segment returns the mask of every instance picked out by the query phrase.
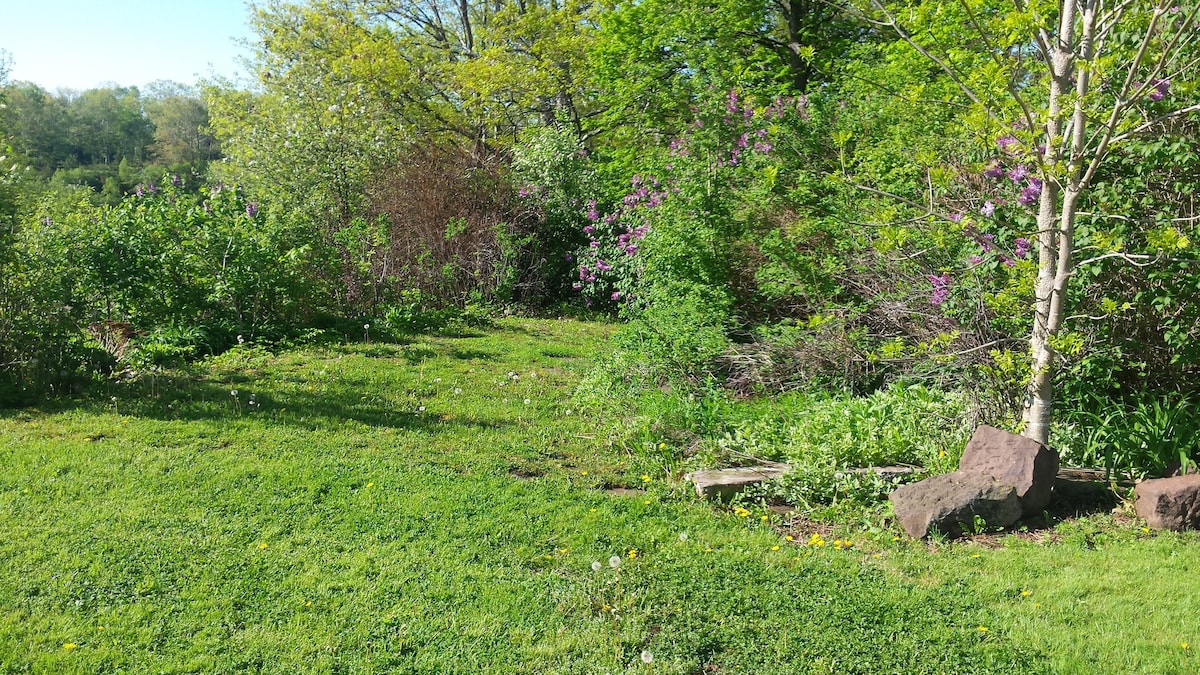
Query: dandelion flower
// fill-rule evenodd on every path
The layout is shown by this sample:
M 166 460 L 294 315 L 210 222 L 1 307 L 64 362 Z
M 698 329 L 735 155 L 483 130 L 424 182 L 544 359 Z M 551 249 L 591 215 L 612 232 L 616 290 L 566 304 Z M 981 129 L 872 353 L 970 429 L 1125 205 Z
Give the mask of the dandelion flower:
M 581 476 L 586 476 L 588 475 L 588 471 L 584 470 L 585 471 L 581 471 Z
M 642 650 L 640 657 L 642 662 L 648 664 L 652 663 L 654 659 L 653 654 L 647 650 Z
M 591 569 L 595 572 L 599 572 L 602 568 L 602 565 L 600 561 L 593 561 L 591 565 Z
M 621 563 L 621 557 L 615 555 L 610 557 L 609 562 L 609 566 L 612 568 L 618 568 Z
M 644 500 L 643 504 L 645 505 L 649 505 L 651 504 L 651 500 Z
M 705 553 L 709 553 L 713 552 L 713 549 L 710 547 L 706 547 L 705 549 Z
M 369 488 L 373 487 L 374 483 L 372 482 L 368 482 L 366 485 L 367 488 Z
M 1185 650 L 1189 650 L 1190 646 L 1188 642 L 1182 642 L 1180 645 L 1181 649 Z
M 1021 592 L 1021 596 L 1024 597 L 1028 597 L 1031 595 L 1031 591 L 1027 590 L 1022 590 Z
M 627 554 L 630 559 L 635 559 L 638 555 L 638 550 L 636 549 L 631 549 Z
M 776 545 L 771 548 L 772 551 L 776 551 L 780 550 L 780 546 Z
M 790 542 L 794 541 L 794 537 L 790 535 L 787 535 L 785 538 L 786 541 Z
M 767 520 L 769 519 L 767 515 L 764 515 L 760 517 L 763 522 L 769 521 Z
M 988 628 L 984 626 L 981 625 L 977 627 L 977 631 L 981 634 L 988 632 Z
M 689 535 L 685 532 L 681 532 L 678 536 L 679 541 L 683 542 L 687 541 Z
M 531 403 L 531 399 L 527 398 L 523 400 L 525 405 L 530 405 Z
M 651 479 L 649 475 L 645 474 L 643 474 L 641 478 L 643 482 L 649 482 Z
M 263 542 L 259 544 L 258 548 L 261 550 L 268 548 L 268 544 L 265 542 Z
M 63 649 L 70 650 L 75 649 L 79 646 L 78 645 L 74 643 L 64 643 L 63 645 Z

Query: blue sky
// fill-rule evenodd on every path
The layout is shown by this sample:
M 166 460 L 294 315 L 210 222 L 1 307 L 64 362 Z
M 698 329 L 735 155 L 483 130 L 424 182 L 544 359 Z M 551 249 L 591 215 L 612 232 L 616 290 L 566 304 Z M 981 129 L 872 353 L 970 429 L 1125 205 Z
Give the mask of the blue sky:
M 82 90 L 112 81 L 121 86 L 141 86 L 156 80 L 172 80 L 190 85 L 213 75 L 233 78 L 245 72 L 237 60 L 249 54 L 237 41 L 249 39 L 248 8 L 243 0 L 45 0 L 0 0 L 0 50 L 6 51 L 12 60 L 11 80 L 29 80 L 51 91 L 61 88 Z

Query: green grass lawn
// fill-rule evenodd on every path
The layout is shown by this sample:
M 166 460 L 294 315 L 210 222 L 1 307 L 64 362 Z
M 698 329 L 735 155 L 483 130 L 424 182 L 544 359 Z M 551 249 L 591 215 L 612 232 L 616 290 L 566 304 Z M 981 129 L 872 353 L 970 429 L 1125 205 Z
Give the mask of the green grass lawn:
M 1200 644 L 1200 599 L 1190 579 L 1200 568 L 1196 537 L 1150 534 L 1095 518 L 1059 526 L 1040 543 L 1012 538 L 994 550 L 971 543 L 928 546 L 838 526 L 853 547 L 809 546 L 802 530 L 789 542 L 786 519 L 755 508 L 746 513 L 697 501 L 669 466 L 626 450 L 625 414 L 578 404 L 571 393 L 603 349 L 610 327 L 601 324 L 513 319 L 475 335 L 422 338 L 406 345 L 363 344 L 272 353 L 241 347 L 190 372 L 120 386 L 85 402 L 0 413 L 0 673 L 222 672 L 317 673 L 881 673 L 1198 672 L 1188 641 Z

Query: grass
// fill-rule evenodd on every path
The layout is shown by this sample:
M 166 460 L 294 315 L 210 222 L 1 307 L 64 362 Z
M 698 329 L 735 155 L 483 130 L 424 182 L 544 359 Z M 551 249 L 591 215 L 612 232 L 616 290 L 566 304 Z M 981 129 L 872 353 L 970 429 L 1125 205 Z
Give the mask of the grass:
M 406 345 L 361 344 L 273 353 L 243 346 L 190 372 L 121 385 L 92 399 L 0 414 L 0 673 L 224 672 L 581 673 L 991 673 L 1090 672 L 1101 662 L 1123 672 L 1193 672 L 1197 667 L 1183 642 L 1200 640 L 1195 594 L 1185 582 L 1200 564 L 1192 535 L 1153 535 L 1092 519 L 1058 527 L 1045 545 L 1014 539 L 993 551 L 968 543 L 925 547 L 845 524 L 837 530 L 853 547 L 810 546 L 777 515 L 749 504 L 744 512 L 697 501 L 670 462 L 630 450 L 631 417 L 571 396 L 604 347 L 608 326 L 566 321 L 505 320 L 496 329 L 457 337 L 425 337 Z

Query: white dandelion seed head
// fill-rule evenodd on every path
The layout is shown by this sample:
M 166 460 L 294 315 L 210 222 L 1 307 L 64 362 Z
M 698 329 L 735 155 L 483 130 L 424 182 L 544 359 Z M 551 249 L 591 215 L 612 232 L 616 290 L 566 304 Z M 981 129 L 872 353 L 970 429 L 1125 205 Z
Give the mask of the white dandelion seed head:
M 642 662 L 648 664 L 652 663 L 654 659 L 653 654 L 648 650 L 642 650 L 640 657 Z
M 620 566 L 621 562 L 621 557 L 615 555 L 610 557 L 608 562 L 611 568 L 616 568 Z
M 602 563 L 599 561 L 593 561 L 591 564 L 591 569 L 596 572 L 599 572 L 602 568 Z
M 681 532 L 678 536 L 679 541 L 683 542 L 688 540 L 688 536 L 686 532 Z

